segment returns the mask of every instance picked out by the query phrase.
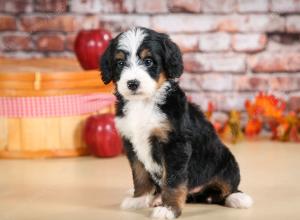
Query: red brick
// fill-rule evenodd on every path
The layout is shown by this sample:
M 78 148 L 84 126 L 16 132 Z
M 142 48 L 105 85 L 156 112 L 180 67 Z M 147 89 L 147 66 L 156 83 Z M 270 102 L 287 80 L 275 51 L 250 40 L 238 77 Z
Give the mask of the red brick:
M 0 0 L 0 11 L 11 13 L 18 13 L 25 12 L 27 13 L 32 12 L 32 0 Z
M 74 26 L 69 26 L 74 29 L 73 30 L 77 31 L 79 30 L 86 29 L 84 30 L 98 28 L 99 26 L 99 20 L 97 16 L 93 15 L 89 15 L 87 16 L 76 16 L 74 19 Z
M 201 8 L 201 1 L 197 0 L 170 0 L 168 5 L 170 10 L 170 11 L 175 12 L 200 12 Z
M 218 28 L 217 27 L 218 22 L 217 21 L 218 17 L 216 16 L 196 15 L 186 14 L 172 14 L 168 15 L 161 15 L 153 16 L 151 21 L 152 25 L 152 28 L 158 31 L 173 33 L 183 32 L 190 33 L 201 32 L 214 31 Z
M 139 0 L 137 1 L 136 2 L 136 12 L 141 13 L 163 13 L 168 12 L 167 1 L 168 0 L 150 0 L 152 1 L 146 0 Z
M 53 52 L 49 51 L 51 52 L 47 52 L 47 57 L 53 57 L 57 58 L 57 57 L 69 59 L 69 58 L 73 59 L 76 58 L 75 54 L 72 52 L 65 51 L 63 52 L 57 52 L 53 51 L 55 52 L 51 51 Z
M 72 12 L 79 13 L 97 13 L 101 12 L 112 13 L 126 13 L 133 12 L 135 7 L 135 1 L 133 0 L 113 0 L 115 1 L 107 0 L 74 0 L 70 1 L 70 9 Z
M 51 34 L 44 34 L 36 37 L 36 45 L 38 50 L 41 51 L 63 51 L 64 49 L 64 37 L 65 36 L 56 34 L 57 35 Z
M 243 13 L 246 12 L 267 12 L 269 7 L 268 0 L 238 0 L 238 11 Z
M 203 3 L 202 8 L 203 12 L 224 13 L 232 12 L 235 10 L 236 6 L 236 1 L 234 0 L 203 0 Z
M 235 93 L 230 92 L 232 93 L 221 93 L 217 105 L 217 110 L 224 111 L 230 111 L 234 110 L 241 111 L 245 109 L 244 107 L 245 101 L 251 99 L 253 96 L 253 94 L 249 93 L 239 93 L 233 92 Z
M 35 0 L 34 5 L 34 10 L 40 12 L 48 12 L 61 13 L 66 12 L 67 8 L 67 0 Z
M 244 110 L 244 103 L 246 99 L 251 97 L 251 95 L 246 94 L 242 94 L 240 95 L 235 93 L 229 92 L 224 93 L 212 92 L 200 92 L 202 93 L 196 92 L 187 92 L 186 95 L 191 98 L 191 101 L 199 106 L 200 106 L 203 111 L 206 111 L 209 103 L 212 103 L 214 107 L 214 112 L 212 116 L 212 119 L 221 122 L 225 123 L 228 119 L 228 114 L 220 112 L 221 111 L 230 111 L 234 109 L 239 110 Z
M 275 33 L 268 36 L 268 44 L 266 50 L 266 51 L 279 52 L 295 52 L 300 51 L 300 35 L 293 33 Z
M 233 79 L 232 75 L 228 74 L 219 74 L 215 73 L 201 74 L 194 74 L 184 73 L 180 80 L 180 84 L 185 91 L 229 91 L 233 89 Z
M 232 39 L 232 46 L 235 51 L 255 52 L 263 50 L 265 47 L 267 42 L 267 38 L 266 35 L 262 34 L 235 34 Z
M 75 50 L 74 49 L 74 45 L 75 39 L 77 35 L 75 34 L 68 34 L 66 37 L 66 50 L 71 51 Z
M 39 52 L 27 51 L 10 51 L 8 52 L 1 52 L 0 54 L 0 58 L 16 58 L 23 59 L 36 58 L 40 58 L 44 56 L 45 55 Z
M 208 103 L 211 102 L 216 106 L 215 101 L 216 103 L 216 98 L 209 93 L 199 92 L 187 91 L 186 93 L 187 97 L 189 97 L 191 101 L 192 102 L 196 104 L 202 109 L 204 110 L 207 109 Z
M 204 74 L 202 77 L 202 89 L 208 91 L 217 91 L 222 92 L 230 90 L 234 89 L 233 88 L 233 76 L 229 74 L 218 74 L 210 73 L 208 74 Z
M 15 30 L 16 28 L 16 22 L 15 18 L 11 16 L 1 15 L 0 16 L 0 31 L 2 30 L 6 31 L 7 30 Z
M 268 40 L 268 44 L 266 50 L 272 52 L 296 52 L 300 51 L 300 42 L 290 43 L 292 44 L 286 44 L 276 41 L 272 40 Z
M 108 13 L 129 13 L 134 11 L 135 9 L 135 0 L 113 0 L 115 1 L 107 0 L 103 0 L 106 2 L 102 4 L 103 6 L 102 11 Z
M 183 55 L 185 70 L 189 72 L 230 72 L 228 73 L 240 72 L 242 73 L 246 71 L 245 61 L 245 57 L 242 55 L 236 55 L 214 54 L 207 54 L 193 53 L 189 53 Z
M 198 37 L 199 39 L 199 36 L 194 34 L 173 34 L 170 36 L 173 41 L 179 46 L 182 52 L 190 52 L 197 51 L 199 46 L 198 47 L 199 42 Z
M 231 36 L 229 34 L 225 33 L 210 33 L 208 34 L 201 34 L 199 38 L 199 49 L 202 51 L 226 51 L 230 49 L 231 40 Z
M 67 34 L 65 39 L 66 43 L 65 41 L 65 47 L 67 51 L 74 51 L 74 47 L 75 41 L 77 34 L 78 33 L 74 34 L 76 33 L 70 33 L 72 34 Z
M 296 12 L 300 12 L 300 1 L 296 0 L 271 0 L 271 11 L 283 13 Z
M 268 77 L 264 76 L 250 76 L 244 75 L 242 76 L 235 76 L 234 79 L 234 90 L 241 91 L 268 91 L 269 86 L 268 83 Z
M 300 78 L 289 76 L 289 74 L 286 74 L 286 76 L 280 76 L 270 77 L 269 80 L 270 87 L 271 91 L 288 91 L 286 92 L 300 90 L 298 83 L 299 82 Z
M 286 31 L 290 33 L 299 33 L 300 31 L 300 16 L 288 16 L 286 19 Z
M 292 94 L 289 99 L 288 102 L 288 104 L 289 110 L 293 111 L 297 111 L 300 110 L 300 94 L 296 94 L 294 95 Z
M 74 0 L 70 1 L 70 10 L 71 12 L 80 13 L 97 13 L 101 12 L 103 5 L 101 4 L 96 0 Z
M 77 31 L 81 29 L 85 29 L 94 28 L 98 27 L 98 18 L 95 16 L 82 16 L 60 15 L 58 16 L 52 15 L 44 16 L 25 16 L 21 17 L 21 30 L 29 32 L 48 31 L 64 31 L 66 32 Z
M 186 91 L 201 91 L 202 83 L 202 75 L 198 74 L 196 74 L 184 73 L 180 78 L 179 82 L 181 87 L 182 88 Z
M 248 64 L 253 72 L 293 72 L 300 71 L 300 53 L 296 53 L 290 52 L 292 53 L 264 53 L 250 56 L 248 60 Z
M 208 102 L 212 102 L 214 105 L 216 109 L 214 110 L 219 111 L 230 111 L 234 109 L 235 110 L 244 110 L 244 104 L 247 99 L 251 99 L 254 95 L 255 94 L 247 93 L 226 92 L 219 93 L 221 92 L 208 92 L 204 93 L 188 92 L 187 95 L 190 96 L 192 101 L 201 106 L 205 109 L 208 103 Z
M 33 45 L 30 36 L 26 34 L 4 34 L 0 39 L 0 48 L 4 51 L 10 51 L 25 50 L 29 50 L 33 49 Z
M 278 15 L 272 14 L 270 15 L 237 15 L 225 16 L 220 18 L 218 23 L 218 27 L 220 31 L 236 32 L 283 32 L 285 28 L 285 22 L 284 18 Z
M 20 22 L 21 26 L 21 30 L 29 32 L 44 31 L 74 31 L 76 28 L 76 24 L 75 20 L 73 16 L 64 16 L 66 15 L 60 16 L 54 16 L 51 15 L 47 16 L 22 16 Z
M 125 15 L 127 16 L 121 15 L 101 15 L 99 19 L 99 26 L 107 29 L 113 32 L 119 32 L 124 31 L 132 27 L 138 26 L 149 27 L 150 27 L 150 23 L 149 16 L 137 15 Z

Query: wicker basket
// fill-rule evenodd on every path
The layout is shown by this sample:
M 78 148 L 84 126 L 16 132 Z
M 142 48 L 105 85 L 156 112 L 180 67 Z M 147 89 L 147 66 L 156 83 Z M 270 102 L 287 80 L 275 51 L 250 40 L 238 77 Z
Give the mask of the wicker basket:
M 83 121 L 92 114 L 113 111 L 113 98 L 112 94 L 113 89 L 112 85 L 104 86 L 100 79 L 98 71 L 82 71 L 75 60 L 57 59 L 15 60 L 0 60 L 0 158 L 30 158 L 53 157 L 63 157 L 83 155 L 87 153 L 87 149 L 82 140 Z

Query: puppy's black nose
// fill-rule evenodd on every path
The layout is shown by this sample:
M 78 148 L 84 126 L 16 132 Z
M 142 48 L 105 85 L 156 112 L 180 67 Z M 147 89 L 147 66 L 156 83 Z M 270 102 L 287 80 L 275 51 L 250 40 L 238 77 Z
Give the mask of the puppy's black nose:
M 140 84 L 141 83 L 137 80 L 129 80 L 128 82 L 127 80 L 127 85 L 128 89 L 133 90 L 131 91 L 136 91 L 138 88 Z

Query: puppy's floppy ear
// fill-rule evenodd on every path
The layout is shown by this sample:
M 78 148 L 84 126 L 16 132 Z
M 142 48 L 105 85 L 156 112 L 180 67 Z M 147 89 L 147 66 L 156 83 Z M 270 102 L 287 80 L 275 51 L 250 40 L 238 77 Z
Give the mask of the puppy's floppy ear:
M 113 78 L 113 70 L 112 66 L 113 52 L 114 44 L 112 40 L 104 53 L 101 58 L 100 62 L 100 66 L 102 81 L 105 83 L 103 84 L 107 84 L 111 82 Z
M 165 35 L 164 39 L 162 41 L 162 46 L 164 51 L 163 58 L 163 66 L 165 71 L 168 78 L 176 78 L 180 77 L 183 71 L 183 65 L 182 56 L 179 47 L 168 37 L 170 36 Z

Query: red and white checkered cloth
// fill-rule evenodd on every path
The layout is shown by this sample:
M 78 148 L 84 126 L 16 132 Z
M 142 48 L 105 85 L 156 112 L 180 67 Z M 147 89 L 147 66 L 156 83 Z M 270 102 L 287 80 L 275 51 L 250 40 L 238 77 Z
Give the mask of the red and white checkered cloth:
M 112 105 L 115 101 L 115 97 L 110 94 L 90 94 L 88 95 L 71 95 L 57 96 L 35 97 L 0 97 L 0 117 L 56 117 L 65 116 L 80 115 L 84 114 L 91 113 L 98 111 L 105 107 Z

